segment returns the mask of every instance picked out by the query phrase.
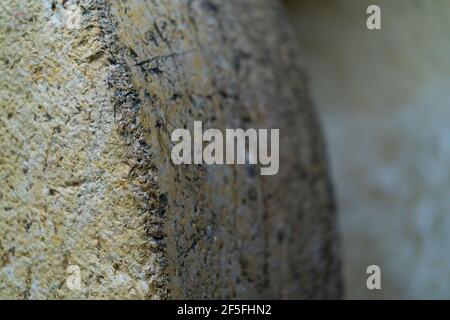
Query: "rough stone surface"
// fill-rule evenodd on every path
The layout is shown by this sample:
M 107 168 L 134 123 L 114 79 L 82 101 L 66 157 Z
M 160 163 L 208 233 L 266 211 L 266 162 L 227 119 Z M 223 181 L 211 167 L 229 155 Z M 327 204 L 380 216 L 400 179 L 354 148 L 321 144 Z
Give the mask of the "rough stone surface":
M 307 90 L 307 86 L 280 2 L 266 0 L 234 1 L 108 1 L 96 0 L 70 1 L 1 1 L 0 22 L 0 181 L 0 298 L 333 298 L 341 296 L 340 275 L 334 210 L 320 131 Z M 170 159 L 170 133 L 177 128 L 192 128 L 194 120 L 202 120 L 205 128 L 280 128 L 280 172 L 275 176 L 260 177 L 258 167 L 244 165 L 234 166 L 174 165 Z M 69 290 L 65 284 L 68 265 L 77 265 L 81 268 L 82 286 L 81 290 Z

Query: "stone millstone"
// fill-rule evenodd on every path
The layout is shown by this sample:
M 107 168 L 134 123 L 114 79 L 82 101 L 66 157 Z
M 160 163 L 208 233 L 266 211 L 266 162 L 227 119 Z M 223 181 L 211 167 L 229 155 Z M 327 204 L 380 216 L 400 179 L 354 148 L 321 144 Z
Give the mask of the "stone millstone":
M 265 0 L 198 1 L 150 0 L 2 1 L 0 7 L 0 298 L 134 298 L 138 299 L 195 298 L 339 298 L 341 293 L 338 245 L 335 213 L 320 129 L 314 113 L 299 55 L 280 2 Z M 280 128 L 280 172 L 273 176 L 260 176 L 258 167 L 247 165 L 174 165 L 170 158 L 172 130 L 185 127 L 192 129 L 193 121 L 203 121 L 204 128 Z M 80 268 L 81 289 L 74 290 L 67 287 L 68 268 L 71 264 Z

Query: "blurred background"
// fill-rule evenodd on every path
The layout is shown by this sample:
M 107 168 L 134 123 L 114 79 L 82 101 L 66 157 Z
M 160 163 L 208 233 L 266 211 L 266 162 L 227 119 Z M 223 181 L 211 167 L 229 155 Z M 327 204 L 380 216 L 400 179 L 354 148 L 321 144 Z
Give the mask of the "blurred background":
M 303 52 L 305 69 L 309 72 L 311 89 L 324 129 L 339 211 L 343 249 L 346 298 L 423 298 L 450 298 L 450 0 L 389 0 L 385 1 L 347 0 L 284 0 Z M 368 30 L 366 26 L 366 9 L 371 3 L 381 6 L 382 30 Z M 381 291 L 366 289 L 366 269 L 371 263 L 381 266 Z

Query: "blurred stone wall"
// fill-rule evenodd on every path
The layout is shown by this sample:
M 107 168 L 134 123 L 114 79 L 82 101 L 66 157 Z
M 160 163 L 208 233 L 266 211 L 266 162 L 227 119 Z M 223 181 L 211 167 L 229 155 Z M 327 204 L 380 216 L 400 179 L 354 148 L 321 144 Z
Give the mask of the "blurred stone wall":
M 450 121 L 450 2 L 445 0 L 422 0 L 368 1 L 364 0 L 310 1 L 286 0 L 303 52 L 304 64 L 311 77 L 313 97 L 317 105 L 326 135 L 334 182 L 336 188 L 344 250 L 344 268 L 347 298 L 450 298 Z M 376 264 L 382 268 L 382 290 L 378 292 L 366 290 L 366 266 Z M 366 27 L 366 9 L 369 4 L 379 4 L 382 11 L 382 31 L 369 31 Z

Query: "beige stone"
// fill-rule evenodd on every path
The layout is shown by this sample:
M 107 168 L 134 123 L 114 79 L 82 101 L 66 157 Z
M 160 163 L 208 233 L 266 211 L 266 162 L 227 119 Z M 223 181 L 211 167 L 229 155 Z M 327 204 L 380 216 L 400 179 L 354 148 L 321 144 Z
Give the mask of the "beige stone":
M 88 298 L 92 299 L 113 298 L 334 298 L 340 296 L 340 273 L 333 201 L 327 174 L 322 138 L 309 96 L 303 70 L 281 5 L 275 1 L 257 0 L 245 1 L 109 1 L 97 0 L 69 1 L 2 1 L 0 16 L 0 218 L 0 298 Z M 280 172 L 275 176 L 262 177 L 254 165 L 226 166 L 174 165 L 170 159 L 170 133 L 177 128 L 192 128 L 193 120 L 202 120 L 205 127 L 226 128 L 280 128 Z M 81 290 L 70 290 L 66 284 L 68 265 L 78 265 L 81 271 Z

